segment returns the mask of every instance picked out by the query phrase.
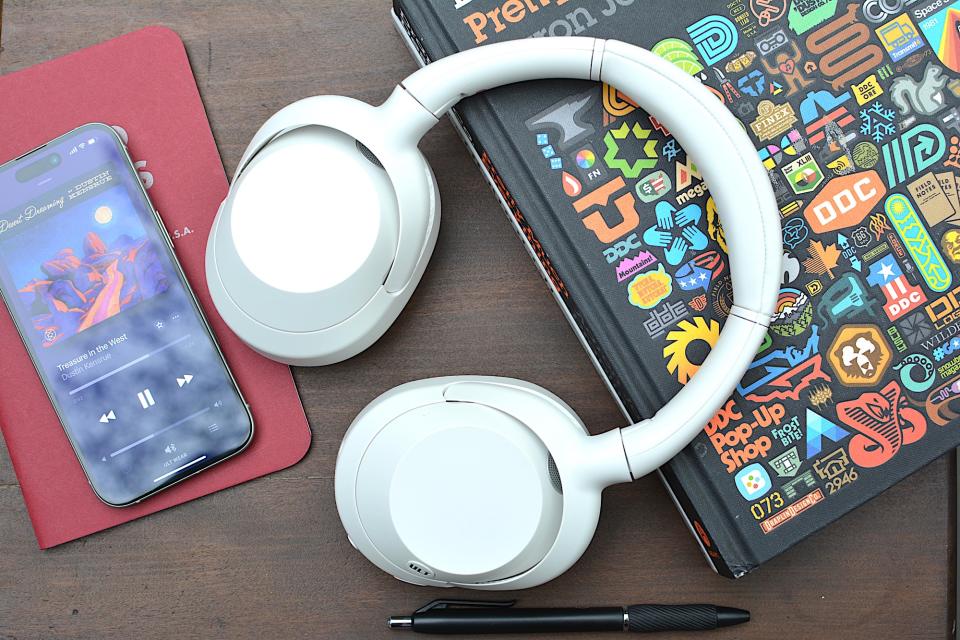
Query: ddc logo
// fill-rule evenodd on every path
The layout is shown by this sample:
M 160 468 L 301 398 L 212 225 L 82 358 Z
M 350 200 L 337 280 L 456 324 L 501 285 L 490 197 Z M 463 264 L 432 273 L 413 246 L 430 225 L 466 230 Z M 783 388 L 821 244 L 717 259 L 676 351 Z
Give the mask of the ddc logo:
M 631 250 L 640 248 L 642 244 L 636 234 L 630 234 L 627 238 L 614 244 L 610 248 L 605 249 L 603 253 L 608 263 L 611 264 L 617 260 L 626 256 Z
M 874 206 L 878 204 L 886 193 L 886 189 L 877 171 L 868 171 L 839 177 L 832 179 L 804 211 L 804 216 L 815 234 L 834 231 L 860 224 L 866 217 Z

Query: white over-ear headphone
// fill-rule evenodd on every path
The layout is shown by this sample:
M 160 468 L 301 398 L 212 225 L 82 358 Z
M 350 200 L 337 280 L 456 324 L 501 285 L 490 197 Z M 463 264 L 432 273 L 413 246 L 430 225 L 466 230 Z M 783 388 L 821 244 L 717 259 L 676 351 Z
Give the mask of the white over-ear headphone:
M 735 302 L 715 346 L 691 381 L 653 418 L 593 437 L 567 405 L 541 387 L 513 379 L 474 377 L 439 378 L 406 384 L 380 396 L 363 410 L 344 436 L 336 467 L 336 501 L 350 541 L 375 564 L 399 578 L 416 584 L 497 589 L 529 588 L 560 575 L 583 554 L 597 525 L 602 488 L 646 475 L 674 456 L 698 433 L 736 387 L 766 333 L 780 283 L 781 235 L 778 210 L 767 175 L 739 122 L 700 83 L 650 52 L 618 41 L 565 37 L 499 43 L 449 56 L 410 75 L 378 108 L 344 97 L 309 97 L 283 109 L 264 123 L 243 155 L 233 184 L 212 228 L 207 250 L 207 278 L 215 304 L 230 327 L 253 348 L 274 359 L 301 365 L 332 364 L 370 347 L 394 321 L 420 279 L 436 242 L 440 207 L 435 178 L 416 144 L 447 110 L 464 97 L 498 86 L 537 78 L 575 78 L 610 83 L 657 116 L 695 160 L 723 216 Z

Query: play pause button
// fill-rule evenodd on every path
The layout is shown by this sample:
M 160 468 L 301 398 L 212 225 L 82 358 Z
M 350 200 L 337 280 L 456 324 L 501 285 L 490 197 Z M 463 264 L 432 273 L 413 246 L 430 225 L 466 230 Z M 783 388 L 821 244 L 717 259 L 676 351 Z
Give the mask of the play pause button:
M 110 409 L 110 411 L 101 415 L 99 422 L 106 424 L 116 419 L 116 415 L 114 411 Z
M 185 374 L 181 377 L 176 378 L 179 389 L 180 388 L 190 384 L 194 377 L 193 375 L 189 374 Z
M 137 396 L 143 409 L 148 409 L 156 404 L 151 392 L 150 389 L 144 389 L 142 392 L 138 392 Z

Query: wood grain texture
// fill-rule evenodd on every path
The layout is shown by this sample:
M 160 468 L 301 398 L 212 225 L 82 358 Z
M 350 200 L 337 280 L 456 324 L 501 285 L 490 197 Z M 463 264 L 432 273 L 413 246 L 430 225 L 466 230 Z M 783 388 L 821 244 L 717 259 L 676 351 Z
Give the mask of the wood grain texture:
M 444 221 L 433 262 L 408 308 L 382 341 L 362 355 L 338 366 L 294 372 L 314 434 L 311 453 L 294 468 L 47 552 L 38 551 L 5 449 L 0 454 L 0 638 L 387 638 L 386 616 L 406 613 L 433 597 L 471 594 L 408 587 L 381 573 L 350 547 L 337 519 L 333 496 L 334 461 L 339 440 L 352 418 L 370 399 L 394 385 L 425 376 L 471 373 L 517 376 L 546 386 L 569 402 L 596 431 L 622 422 L 620 415 L 451 126 L 444 121 L 423 142 L 444 196 Z M 943 639 L 952 626 L 953 459 L 945 457 L 738 583 L 712 574 L 656 478 L 609 490 L 595 543 L 571 572 L 544 587 L 515 595 L 526 605 L 551 606 L 703 601 L 751 608 L 755 619 L 748 625 L 703 636 L 720 639 Z M 248 139 L 267 116 L 293 100 L 317 93 L 340 93 L 377 103 L 414 65 L 390 23 L 387 0 L 204 3 L 198 2 L 62 2 L 8 0 L 2 6 L 0 72 L 7 73 L 150 24 L 168 25 L 183 36 L 225 165 L 232 172 Z

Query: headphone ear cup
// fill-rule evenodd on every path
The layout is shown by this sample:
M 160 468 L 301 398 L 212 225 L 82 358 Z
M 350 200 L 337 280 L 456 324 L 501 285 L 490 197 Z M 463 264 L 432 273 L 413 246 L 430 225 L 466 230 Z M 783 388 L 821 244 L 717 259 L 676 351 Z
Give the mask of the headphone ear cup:
M 218 310 L 234 332 L 258 352 L 285 363 L 306 366 L 331 364 L 349 358 L 370 346 L 391 326 L 419 282 L 433 249 L 439 226 L 439 195 L 433 174 L 416 145 L 392 134 L 389 102 L 377 108 L 346 98 L 327 96 L 303 100 L 275 115 L 255 138 L 211 230 L 207 254 L 208 285 Z
M 344 437 L 337 463 L 336 482 L 338 510 L 352 542 L 375 563 L 402 580 L 423 584 L 452 584 L 466 586 L 495 583 L 529 571 L 541 561 L 557 539 L 563 512 L 563 498 L 559 475 L 545 445 L 527 425 L 508 414 L 480 403 L 444 401 L 441 390 L 451 379 L 435 379 L 404 385 L 381 396 L 359 415 Z
M 374 297 L 388 275 L 399 238 L 399 209 L 393 186 L 385 171 L 363 154 L 354 138 L 326 127 L 312 126 L 293 130 L 271 141 L 254 157 L 236 179 L 221 212 L 214 237 L 219 280 L 230 300 L 258 322 L 283 332 L 305 332 L 323 330 L 349 320 Z
M 352 544 L 377 566 L 404 581 L 432 586 L 457 586 L 491 590 L 528 588 L 549 581 L 566 571 L 587 548 L 598 522 L 603 487 L 631 480 L 618 430 L 591 437 L 572 409 L 546 389 L 516 379 L 460 375 L 411 382 L 384 393 L 361 412 L 345 434 L 337 460 L 335 485 L 338 511 Z

